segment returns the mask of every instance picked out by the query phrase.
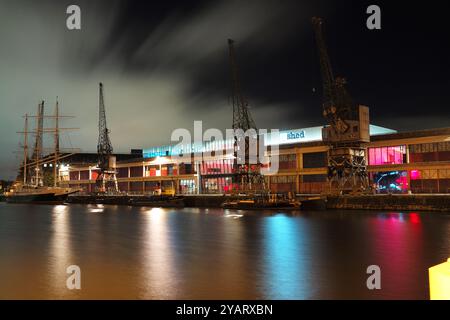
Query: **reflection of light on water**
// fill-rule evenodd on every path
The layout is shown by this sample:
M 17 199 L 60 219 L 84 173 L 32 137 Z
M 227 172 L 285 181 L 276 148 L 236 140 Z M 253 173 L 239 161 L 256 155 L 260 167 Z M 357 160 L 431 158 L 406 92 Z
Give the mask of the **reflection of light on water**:
M 158 207 L 156 207 L 149 209 L 144 207 L 140 209 L 143 213 L 150 214 L 154 216 L 160 216 L 164 214 L 165 212 L 162 208 Z
M 89 212 L 94 213 L 99 213 L 104 212 L 104 209 L 89 209 Z
M 238 219 L 244 216 L 241 214 L 225 214 L 225 217 L 229 218 Z
M 420 218 L 419 214 L 414 212 L 413 214 L 413 212 L 409 214 L 410 222 L 414 224 L 420 224 L 421 221 Z
M 393 223 L 402 222 L 400 223 L 406 222 L 408 219 L 410 223 L 415 224 L 419 224 L 421 223 L 421 219 L 419 214 L 415 212 L 412 212 L 408 214 L 402 213 L 390 212 L 388 213 L 382 213 L 377 215 L 378 219 L 381 221 L 385 220 Z
M 264 286 L 267 293 L 266 299 L 308 299 L 312 291 L 308 284 L 310 273 L 307 263 L 309 255 L 310 255 L 308 245 L 304 240 L 307 239 L 306 228 L 303 228 L 295 219 L 282 215 L 279 215 L 264 219 L 265 224 L 264 227 L 265 235 L 264 234 L 265 259 L 264 267 L 265 273 L 265 281 Z
M 104 212 L 104 205 L 102 204 L 98 204 L 96 205 L 94 206 L 96 207 L 90 206 L 88 206 L 88 211 L 92 213 L 99 213 Z
M 163 298 L 173 296 L 173 291 L 174 287 L 172 284 L 174 269 L 172 251 L 169 234 L 168 221 L 168 216 L 163 208 L 153 208 L 149 210 L 143 210 L 146 214 L 144 219 L 145 221 L 144 228 L 143 251 L 145 280 L 143 284 L 145 291 L 145 296 L 158 296 Z M 163 291 L 166 287 L 166 292 Z
M 427 271 L 416 263 L 423 260 L 424 249 L 423 233 L 420 215 L 416 213 L 403 214 L 401 213 L 388 213 L 379 215 L 377 219 L 371 220 L 367 236 L 369 248 L 372 252 L 373 259 L 381 268 L 386 280 L 392 288 L 400 288 L 406 293 L 413 292 L 415 284 L 410 280 L 417 276 L 417 269 L 420 273 Z
M 55 207 L 54 205 L 52 212 L 55 214 L 62 214 L 66 212 L 68 208 L 68 206 L 66 205 L 56 205 Z
M 221 226 L 214 235 L 214 241 L 224 244 L 214 254 L 214 260 L 219 262 L 214 269 L 214 278 L 215 276 L 214 288 L 220 289 L 220 298 L 224 297 L 225 299 L 247 297 L 249 292 L 254 292 L 254 287 L 255 283 L 254 276 L 256 272 L 252 270 L 250 275 L 243 270 L 248 270 L 248 266 L 253 264 L 254 255 L 247 253 L 248 234 L 245 234 L 248 230 L 244 223 L 235 223 L 229 219 L 223 219 L 220 223 Z M 231 213 L 227 208 L 223 217 L 227 217 Z M 210 268 L 206 267 L 208 273 L 211 273 Z
M 69 206 L 61 205 L 53 206 L 52 229 L 52 235 L 50 245 L 49 275 L 51 280 L 51 284 L 56 292 L 64 293 L 63 290 L 67 290 L 65 285 L 66 281 L 66 269 L 71 263 L 70 223 L 69 218 L 70 210 Z
M 228 210 L 230 209 L 225 209 L 224 212 L 224 217 L 229 218 L 238 219 L 244 216 L 242 215 L 244 214 L 237 214 L 231 212 L 236 212 L 236 210 L 232 211 Z M 242 212 L 242 210 L 238 210 L 237 212 Z

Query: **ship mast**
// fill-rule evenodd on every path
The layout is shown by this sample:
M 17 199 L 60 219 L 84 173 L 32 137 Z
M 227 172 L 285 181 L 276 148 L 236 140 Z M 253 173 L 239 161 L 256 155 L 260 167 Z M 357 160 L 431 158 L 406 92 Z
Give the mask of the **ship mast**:
M 41 167 L 40 169 L 41 164 L 43 141 L 44 109 L 44 100 L 38 106 L 38 113 L 36 119 L 36 137 L 33 157 L 35 160 L 35 180 L 33 184 L 37 187 L 42 185 L 43 181 L 41 177 Z
M 73 116 L 68 116 L 60 115 L 59 110 L 59 101 L 57 96 L 56 100 L 55 111 L 53 115 L 44 115 L 44 101 L 41 101 L 38 106 L 38 111 L 37 115 L 25 114 L 25 130 L 17 133 L 24 134 L 24 152 L 24 161 L 21 167 L 24 170 L 23 183 L 27 184 L 29 179 L 30 185 L 37 187 L 44 185 L 44 173 L 41 166 L 49 163 L 53 170 L 53 186 L 57 187 L 59 183 L 58 178 L 59 161 L 72 155 L 79 152 L 79 149 L 73 148 L 64 148 L 63 154 L 61 154 L 60 141 L 60 134 L 61 130 L 77 130 L 80 128 L 60 128 L 59 123 L 60 118 L 73 118 Z M 44 148 L 43 134 L 52 134 L 54 138 L 53 148 Z M 33 133 L 35 137 L 34 148 L 31 158 L 28 158 L 29 147 L 28 134 Z M 36 118 L 36 130 L 29 130 L 28 126 L 29 118 Z M 54 127 L 44 128 L 44 119 L 54 119 Z M 47 150 L 52 152 L 44 156 L 44 154 Z M 29 174 L 28 170 L 35 170 L 34 173 Z
M 56 97 L 55 116 L 55 122 L 54 143 L 54 161 L 53 165 L 54 173 L 53 171 L 54 177 L 54 187 L 57 187 L 58 181 L 58 170 L 57 165 L 58 167 L 59 146 L 59 106 L 58 97 Z
M 24 152 L 23 179 L 23 184 L 26 185 L 27 181 L 27 170 L 28 150 L 28 114 L 26 114 L 25 117 L 24 136 Z

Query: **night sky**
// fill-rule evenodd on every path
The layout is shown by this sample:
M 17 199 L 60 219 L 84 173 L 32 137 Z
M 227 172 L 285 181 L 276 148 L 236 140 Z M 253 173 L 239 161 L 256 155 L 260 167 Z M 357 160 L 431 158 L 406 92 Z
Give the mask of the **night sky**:
M 64 122 L 61 126 L 80 127 L 79 131 L 62 135 L 62 145 L 81 148 L 85 152 L 95 151 L 97 142 L 98 81 L 104 82 L 106 110 L 113 145 L 116 152 L 127 152 L 132 148 L 141 148 L 170 143 L 170 134 L 174 128 L 192 129 L 194 120 L 203 120 L 205 128 L 231 128 L 230 83 L 227 38 L 235 39 L 243 91 L 249 102 L 253 116 L 259 128 L 298 128 L 325 124 L 321 114 L 321 76 L 310 17 L 317 15 L 324 18 L 327 43 L 335 75 L 343 75 L 348 81 L 348 90 L 356 102 L 371 107 L 371 123 L 402 131 L 450 126 L 449 108 L 450 94 L 449 72 L 450 48 L 450 24 L 444 1 L 428 1 L 419 5 L 411 1 L 229 1 L 122 1 L 0 0 L 0 178 L 14 179 L 20 155 L 16 154 L 20 137 L 16 132 L 22 130 L 24 113 L 35 113 L 39 100 L 45 99 L 48 114 L 53 112 L 56 96 L 60 97 L 61 113 L 77 117 Z M 366 7 L 374 3 L 381 7 L 382 30 L 366 29 Z M 71 3 L 81 6 L 81 30 L 70 31 L 66 27 L 66 9 Z

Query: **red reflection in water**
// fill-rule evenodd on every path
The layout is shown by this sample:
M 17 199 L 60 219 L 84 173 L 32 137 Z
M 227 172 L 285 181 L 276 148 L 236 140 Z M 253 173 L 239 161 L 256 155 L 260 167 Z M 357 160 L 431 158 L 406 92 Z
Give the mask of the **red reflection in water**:
M 410 220 L 410 222 L 416 224 L 420 224 L 421 222 L 420 217 L 418 213 L 411 213 L 409 214 Z
M 423 235 L 420 215 L 416 213 L 405 214 L 401 213 L 388 213 L 379 216 L 372 221 L 370 230 L 372 241 L 372 251 L 375 258 L 373 263 L 379 265 L 381 268 L 383 276 L 384 294 L 388 297 L 394 297 L 398 296 L 409 297 L 409 294 L 418 283 L 422 283 L 427 279 L 418 278 L 417 275 L 425 274 L 419 262 L 422 258 Z M 393 293 L 397 290 L 396 294 Z

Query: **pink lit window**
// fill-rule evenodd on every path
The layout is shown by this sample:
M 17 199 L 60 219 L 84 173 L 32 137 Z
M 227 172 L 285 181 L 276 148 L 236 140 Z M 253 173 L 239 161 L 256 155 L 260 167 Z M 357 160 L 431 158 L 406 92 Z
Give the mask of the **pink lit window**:
M 405 146 L 395 146 L 393 147 L 385 147 L 369 148 L 369 165 L 376 165 L 397 164 L 403 164 L 404 155 L 406 152 Z

